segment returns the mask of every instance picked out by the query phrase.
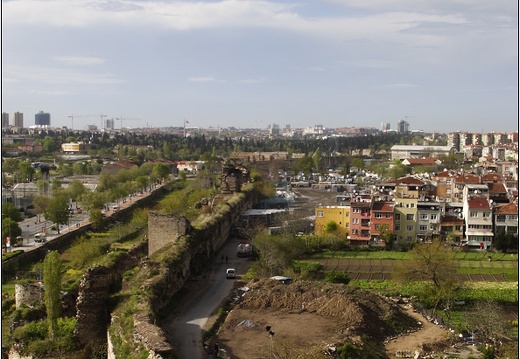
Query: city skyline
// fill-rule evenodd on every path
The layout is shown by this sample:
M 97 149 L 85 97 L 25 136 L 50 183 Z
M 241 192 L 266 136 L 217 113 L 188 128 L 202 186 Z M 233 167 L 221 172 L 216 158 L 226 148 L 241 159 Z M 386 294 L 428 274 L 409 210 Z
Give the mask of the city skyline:
M 388 3 L 383 1 L 363 2 L 357 0 L 280 2 L 260 1 L 202 1 L 198 2 L 104 1 L 13 0 L 2 2 L 2 112 L 25 114 L 24 126 L 29 127 L 34 123 L 34 115 L 41 111 L 50 113 L 52 127 L 72 126 L 81 130 L 87 125 L 101 125 L 101 113 L 108 119 L 123 117 L 123 127 L 156 127 L 183 126 L 184 121 L 195 127 L 267 128 L 269 124 L 302 128 L 322 124 L 329 128 L 350 127 L 378 127 L 385 121 L 395 130 L 400 119 L 410 123 L 410 129 L 445 133 L 465 130 L 479 132 L 518 130 L 518 2 L 511 0 L 492 2 L 481 0 L 468 3 L 461 1 L 420 2 L 404 0 Z

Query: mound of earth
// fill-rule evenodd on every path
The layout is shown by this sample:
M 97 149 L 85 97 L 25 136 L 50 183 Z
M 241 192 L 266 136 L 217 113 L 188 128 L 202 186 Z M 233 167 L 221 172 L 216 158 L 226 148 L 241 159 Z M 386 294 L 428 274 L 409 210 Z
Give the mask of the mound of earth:
M 328 348 L 332 351 L 346 343 L 352 344 L 353 350 L 357 350 L 361 357 L 380 358 L 387 357 L 384 340 L 397 337 L 401 333 L 416 331 L 420 326 L 417 320 L 403 311 L 401 307 L 391 300 L 360 289 L 341 284 L 336 284 L 305 281 L 297 281 L 287 284 L 269 279 L 251 282 L 240 289 L 235 297 L 237 300 L 215 338 L 220 348 L 225 350 L 229 358 L 311 358 L 332 357 L 324 353 Z M 213 348 L 214 342 L 208 347 Z

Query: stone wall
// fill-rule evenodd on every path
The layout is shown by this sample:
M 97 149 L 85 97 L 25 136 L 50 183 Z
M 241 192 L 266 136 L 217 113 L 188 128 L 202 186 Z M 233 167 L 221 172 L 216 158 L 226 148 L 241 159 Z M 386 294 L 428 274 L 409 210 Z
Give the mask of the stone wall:
M 229 237 L 231 227 L 245 210 L 251 208 L 256 199 L 256 194 L 255 190 L 243 191 L 238 200 L 231 202 L 226 202 L 227 210 L 221 211 L 213 221 L 209 221 L 197 228 L 186 228 L 171 216 L 163 218 L 154 214 L 149 222 L 149 241 L 157 241 L 163 245 L 162 250 L 168 250 L 175 254 L 169 260 L 167 255 L 161 253 L 162 262 L 158 263 L 154 262 L 154 256 L 150 254 L 150 265 L 159 265 L 154 271 L 160 273 L 147 281 L 141 286 L 141 290 L 152 293 L 150 303 L 142 307 L 151 308 L 155 313 L 141 312 L 134 315 L 134 339 L 139 340 L 149 352 L 162 358 L 170 358 L 173 354 L 174 349 L 169 346 L 163 330 L 154 323 L 157 313 L 168 305 L 174 295 L 183 287 L 190 276 L 200 274 L 207 269 L 207 265 L 213 256 L 218 252 Z M 170 237 L 165 239 L 157 238 L 161 235 Z M 175 243 L 168 249 L 165 245 Z M 161 228 L 153 228 L 156 223 Z M 236 194 L 227 198 L 236 198 Z M 170 238 L 176 238 L 175 242 Z M 153 243 L 152 248 L 157 247 Z
M 172 214 L 160 214 L 153 212 L 149 212 L 148 219 L 148 256 L 152 255 L 159 250 L 168 244 L 174 243 L 176 241 L 181 237 L 189 234 L 191 226 L 189 221 L 184 217 Z
M 124 272 L 138 265 L 142 257 L 146 254 L 147 244 L 144 242 L 134 246 L 128 253 L 121 253 L 117 258 L 113 266 L 109 268 L 102 266 L 96 266 L 89 269 L 84 273 L 80 283 L 76 305 L 76 315 L 77 323 L 74 333 L 83 346 L 93 346 L 105 344 L 107 339 L 107 329 L 110 319 L 109 305 L 108 304 L 109 296 L 121 289 L 122 276 Z
M 31 284 L 15 284 L 15 301 L 17 310 L 22 305 L 30 308 L 34 308 L 38 307 L 42 304 L 43 300 L 43 288 L 41 285 Z

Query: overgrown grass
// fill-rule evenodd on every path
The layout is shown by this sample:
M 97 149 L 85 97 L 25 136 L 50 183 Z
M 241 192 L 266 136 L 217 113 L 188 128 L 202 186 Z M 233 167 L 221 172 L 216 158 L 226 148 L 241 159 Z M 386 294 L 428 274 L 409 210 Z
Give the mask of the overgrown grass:
M 371 259 L 379 260 L 383 259 L 394 260 L 404 260 L 412 258 L 410 252 L 392 251 L 353 250 L 351 251 L 328 251 L 311 255 L 311 258 L 348 258 Z M 518 254 L 510 254 L 486 252 L 453 252 L 453 259 L 460 261 L 487 263 L 491 266 L 498 265 L 497 262 L 518 262 Z

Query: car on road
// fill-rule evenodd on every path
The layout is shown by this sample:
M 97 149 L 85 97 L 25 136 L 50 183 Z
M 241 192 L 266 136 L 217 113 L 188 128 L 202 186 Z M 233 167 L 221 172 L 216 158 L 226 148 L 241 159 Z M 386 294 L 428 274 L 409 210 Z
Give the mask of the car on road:
M 226 278 L 228 279 L 232 279 L 236 278 L 236 270 L 233 268 L 228 268 L 226 271 Z
M 34 241 L 38 243 L 42 243 L 45 242 L 46 238 L 46 237 L 45 233 L 36 233 L 34 236 Z

